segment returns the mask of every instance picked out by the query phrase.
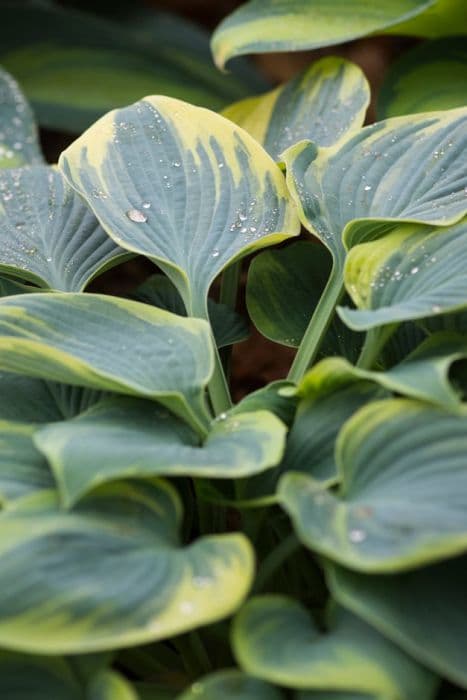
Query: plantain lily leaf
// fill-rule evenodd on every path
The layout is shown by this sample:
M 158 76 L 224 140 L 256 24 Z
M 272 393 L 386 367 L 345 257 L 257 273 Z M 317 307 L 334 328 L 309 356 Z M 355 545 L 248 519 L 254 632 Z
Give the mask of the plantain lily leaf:
M 431 38 L 436 38 L 442 36 L 451 36 L 457 34 L 467 34 L 467 24 L 465 12 L 465 4 L 463 0 L 437 0 L 437 2 L 431 4 L 425 11 L 402 23 L 388 28 L 384 33 L 393 34 L 403 34 Z
M 365 239 L 385 232 L 399 222 L 423 223 L 444 226 L 458 222 L 467 211 L 467 200 L 464 189 L 467 185 L 467 173 L 463 154 L 467 143 L 467 108 L 394 118 L 366 127 L 340 146 L 324 149 L 306 141 L 290 148 L 284 155 L 291 192 L 299 204 L 299 211 L 303 224 L 329 248 L 339 269 L 345 257 L 345 246 L 349 248 Z
M 345 281 L 347 289 L 358 309 L 339 308 L 340 317 L 352 328 L 362 330 L 407 320 L 436 316 L 442 313 L 467 308 L 467 249 L 465 242 L 467 235 L 467 218 L 459 223 L 444 229 L 408 225 L 399 227 L 379 240 L 358 245 L 350 251 L 345 268 Z
M 126 16 L 121 24 L 52 3 L 20 3 L 2 1 L 2 13 L 0 62 L 15 76 L 32 102 L 41 124 L 50 128 L 81 132 L 108 110 L 136 100 L 147 94 L 159 93 L 172 95 L 214 109 L 219 109 L 232 101 L 265 87 L 265 83 L 252 68 L 243 66 L 240 70 L 235 66 L 233 76 L 221 76 L 212 64 L 208 36 L 180 18 L 147 10 L 142 19 L 143 26 L 137 26 Z M 118 7 L 114 4 L 112 18 L 117 15 Z M 130 13 L 136 9 L 127 7 Z
M 244 340 L 250 335 L 247 321 L 232 309 L 224 304 L 218 303 L 208 297 L 208 314 L 218 349 Z M 158 273 L 149 277 L 136 291 L 133 295 L 136 299 L 186 317 L 186 311 L 183 301 L 172 282 L 166 277 Z
M 2 697 L 17 700 L 86 700 L 138 700 L 138 696 L 129 683 L 118 674 L 109 670 L 102 670 L 92 676 L 88 683 L 80 683 L 77 679 L 70 662 L 58 657 L 33 656 L 3 651 L 0 654 L 0 693 Z
M 208 326 L 204 321 L 183 318 L 138 302 L 92 294 L 41 293 L 9 297 L 0 299 L 0 369 L 45 379 L 101 390 L 114 391 L 158 400 L 203 432 L 205 428 L 199 423 L 205 415 L 204 400 L 204 388 L 212 372 L 213 360 Z
M 378 114 L 380 119 L 407 114 L 454 108 L 464 106 L 467 100 L 467 50 L 465 37 L 450 37 L 448 38 L 425 42 L 406 53 L 396 63 L 391 66 L 378 96 Z
M 463 687 L 467 687 L 467 674 L 463 644 L 467 630 L 467 607 L 465 593 L 467 582 L 467 556 L 445 561 L 428 567 L 394 575 L 361 575 L 333 565 L 328 568 L 328 577 L 334 596 L 344 605 L 366 620 L 423 664 Z
M 228 416 L 251 411 L 266 410 L 273 412 L 286 426 L 290 426 L 294 418 L 298 400 L 290 390 L 293 390 L 295 385 L 287 380 L 278 380 L 268 384 L 260 389 L 248 394 L 235 406 L 230 410 Z
M 162 482 L 144 483 L 119 482 L 96 491 L 71 512 L 60 511 L 54 494 L 46 493 L 25 497 L 0 515 L 0 644 L 11 649 L 37 653 L 81 653 L 140 644 L 174 635 L 217 620 L 231 613 L 242 601 L 250 586 L 253 570 L 252 550 L 246 538 L 239 534 L 205 537 L 186 547 L 180 547 L 178 535 L 181 517 L 181 505 L 174 491 Z
M 108 237 L 86 205 L 66 183 L 60 173 L 53 168 L 45 165 L 18 169 L 10 169 L 0 172 L 0 187 L 1 195 L 0 210 L 0 271 L 47 288 L 63 291 L 81 291 L 91 279 L 128 257 L 128 253 L 119 247 Z
M 186 691 L 177 697 L 177 700 L 219 700 L 220 697 L 223 700 L 283 700 L 284 697 L 280 690 L 262 681 L 249 676 L 237 670 L 231 669 L 211 674 L 197 681 Z
M 341 479 L 338 491 L 334 496 L 320 482 L 301 474 L 285 474 L 279 488 L 280 500 L 293 521 L 299 536 L 306 545 L 353 569 L 375 572 L 399 571 L 456 555 L 466 549 L 467 523 L 463 483 L 467 475 L 464 456 L 467 445 L 467 413 L 465 407 L 452 413 L 418 402 L 400 399 L 390 399 L 371 403 L 361 409 L 346 423 L 339 436 L 336 448 L 336 460 Z
M 0 420 L 0 505 L 10 502 L 28 493 L 53 487 L 55 483 L 52 474 L 44 457 L 33 444 L 34 427 L 28 424 L 11 422 Z
M 373 695 L 349 692 L 330 692 L 318 693 L 311 691 L 300 691 L 294 696 L 294 700 L 385 700 L 378 696 Z
M 38 134 L 33 114 L 28 103 L 15 80 L 8 72 L 0 68 L 0 168 L 18 167 L 23 165 L 43 163 L 43 159 L 39 145 Z
M 299 391 L 302 396 L 309 397 L 313 401 L 317 395 L 357 382 L 373 382 L 394 393 L 426 401 L 447 409 L 455 410 L 459 407 L 461 399 L 450 381 L 449 373 L 453 364 L 467 356 L 467 336 L 448 332 L 439 332 L 426 339 L 399 364 L 385 371 L 371 371 L 352 366 L 342 358 L 330 358 L 323 361 L 310 370 L 299 385 Z
M 120 477 L 145 478 L 158 475 L 227 478 L 248 476 L 268 469 L 280 461 L 285 443 L 285 427 L 272 413 L 261 411 L 239 414 L 214 423 L 204 443 L 200 444 L 199 438 L 188 426 L 159 406 L 146 401 L 123 397 L 105 399 L 76 418 L 41 429 L 35 436 L 35 443 L 51 464 L 65 504 L 69 506 L 93 487 Z
M 0 297 L 39 291 L 37 288 L 27 285 L 21 284 L 15 280 L 0 276 Z
M 110 113 L 98 121 L 61 155 L 60 164 L 69 182 L 87 201 L 110 236 L 126 249 L 148 256 L 158 264 L 177 287 L 189 315 L 206 316 L 207 292 L 214 278 L 229 264 L 250 252 L 299 233 L 299 224 L 294 208 L 289 201 L 284 177 L 276 164 L 251 136 L 221 116 L 174 99 L 159 96 L 146 98 L 132 106 Z
M 250 0 L 222 21 L 215 31 L 212 42 L 212 48 L 217 65 L 222 68 L 229 59 L 235 56 L 251 53 L 306 50 L 342 43 L 376 32 L 409 19 L 435 4 L 436 0 L 380 0 L 377 4 L 369 3 L 364 0 L 354 0 L 351 5 L 341 0 L 269 0 Z
M 334 57 L 326 57 L 316 62 L 292 80 L 265 95 L 245 99 L 226 108 L 223 112 L 225 116 L 242 127 L 258 140 L 276 161 L 280 160 L 281 153 L 290 146 L 304 139 L 309 139 L 320 146 L 330 146 L 362 126 L 370 96 L 368 83 L 362 71 L 355 65 L 343 59 Z
M 380 694 L 399 700 L 411 700 L 416 697 L 432 698 L 435 690 L 435 678 L 393 644 L 365 623 L 342 609 L 335 610 L 328 634 L 322 634 L 303 605 L 278 594 L 252 598 L 234 620 L 232 639 L 235 657 L 246 672 L 267 681 L 294 688 L 333 691 L 338 690 Z
M 280 344 L 293 347 L 298 347 L 308 326 L 310 319 L 327 283 L 332 265 L 332 260 L 325 247 L 320 244 L 307 241 L 298 241 L 283 249 L 265 251 L 255 257 L 249 268 L 246 292 L 246 300 L 249 314 L 257 329 L 266 337 Z M 321 354 L 342 354 L 352 361 L 356 361 L 361 348 L 361 338 L 344 324 L 339 317 L 334 316 L 323 342 Z

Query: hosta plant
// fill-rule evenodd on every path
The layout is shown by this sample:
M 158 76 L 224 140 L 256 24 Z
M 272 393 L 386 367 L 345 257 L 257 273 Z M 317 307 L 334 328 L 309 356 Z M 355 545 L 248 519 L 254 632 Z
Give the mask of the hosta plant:
M 1 75 L 0 270 L 0 696 L 13 699 L 206 700 L 425 700 L 461 697 L 467 682 L 464 648 L 467 635 L 467 407 L 467 174 L 465 164 L 467 109 L 460 107 L 391 118 L 363 127 L 370 91 L 361 70 L 340 58 L 324 58 L 276 91 L 231 105 L 221 115 L 173 98 L 153 95 L 104 115 L 63 152 L 57 166 L 47 165 L 41 155 L 31 111 L 12 77 Z M 269 340 L 298 349 L 288 376 L 232 403 L 229 384 L 230 346 L 244 339 L 249 325 L 237 308 L 241 260 L 249 256 L 246 305 L 251 321 Z M 153 262 L 155 272 L 126 298 L 87 291 L 96 276 L 136 255 Z M 402 20 L 430 2 L 399 2 Z

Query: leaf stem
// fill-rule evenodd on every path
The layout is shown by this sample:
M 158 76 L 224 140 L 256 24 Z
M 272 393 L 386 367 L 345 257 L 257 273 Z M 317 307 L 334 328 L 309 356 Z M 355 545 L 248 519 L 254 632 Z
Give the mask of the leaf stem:
M 241 271 L 241 261 L 237 261 L 224 270 L 221 280 L 221 284 L 219 298 L 219 302 L 225 305 L 235 311 L 237 302 L 238 289 Z M 232 346 L 228 346 L 220 349 L 220 354 L 225 375 L 229 380 L 230 376 L 232 351 Z
M 385 326 L 369 329 L 366 334 L 363 346 L 356 364 L 357 367 L 361 369 L 371 369 L 376 362 L 384 346 L 394 331 L 398 324 L 390 324 Z
M 287 558 L 300 548 L 301 544 L 295 533 L 291 533 L 274 549 L 266 556 L 259 568 L 254 586 L 254 592 L 257 593 L 261 591 L 266 583 Z
M 317 353 L 330 323 L 336 307 L 344 291 L 341 273 L 334 264 L 328 281 L 321 297 L 315 309 L 301 342 L 291 367 L 287 378 L 291 381 L 298 383 L 315 359 Z

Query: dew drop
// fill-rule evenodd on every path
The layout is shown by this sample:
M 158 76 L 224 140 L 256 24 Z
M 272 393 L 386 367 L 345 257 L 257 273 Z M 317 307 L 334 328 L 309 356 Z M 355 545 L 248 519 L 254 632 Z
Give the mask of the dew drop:
M 442 310 L 441 306 L 437 305 L 433 305 L 431 308 L 432 312 L 435 313 L 440 313 Z
M 410 271 L 411 274 L 413 275 L 418 273 L 419 269 L 416 265 L 415 267 L 413 267 Z
M 220 254 L 220 251 L 218 249 L 214 249 L 211 254 L 211 255 L 213 258 L 217 258 Z
M 145 209 L 149 209 L 151 207 L 151 203 L 149 202 L 143 202 L 141 206 Z
M 352 543 L 356 543 L 357 544 L 363 542 L 366 538 L 366 534 L 364 530 L 360 529 L 352 529 L 349 533 L 349 539 Z
M 365 191 L 370 191 L 372 188 L 372 186 L 370 185 L 366 185 L 364 188 Z
M 223 421 L 227 419 L 227 413 L 223 412 L 219 414 L 217 418 L 218 421 Z
M 147 222 L 147 215 L 137 209 L 131 209 L 126 212 L 126 216 L 132 221 L 138 223 L 143 223 Z

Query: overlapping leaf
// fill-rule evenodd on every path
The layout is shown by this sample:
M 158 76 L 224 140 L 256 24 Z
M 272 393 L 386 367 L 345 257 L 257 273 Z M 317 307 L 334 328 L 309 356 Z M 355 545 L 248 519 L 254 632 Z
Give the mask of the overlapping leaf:
M 108 110 L 139 99 L 147 94 L 161 93 L 184 99 L 215 109 L 221 108 L 231 101 L 265 88 L 265 81 L 249 66 L 233 66 L 233 76 L 221 76 L 212 64 L 207 34 L 180 18 L 138 7 L 136 2 L 125 8 L 121 24 L 52 3 L 6 1 L 2 2 L 3 21 L 0 30 L 0 61 L 17 79 L 33 104 L 41 124 L 52 128 L 80 132 Z M 119 6 L 112 8 L 111 19 L 118 19 Z
M 378 114 L 381 119 L 406 114 L 454 108 L 464 106 L 467 101 L 467 52 L 465 38 L 448 38 L 425 42 L 406 53 L 394 64 L 390 67 L 378 96 Z
M 320 146 L 331 146 L 351 132 L 362 126 L 369 101 L 369 86 L 363 73 L 357 66 L 343 59 L 332 57 L 327 57 L 316 62 L 292 80 L 267 94 L 257 97 L 248 98 L 230 106 L 223 111 L 224 115 L 244 128 L 260 142 L 275 160 L 280 160 L 281 153 L 288 147 L 304 139 L 309 139 Z
M 338 267 L 342 266 L 345 255 L 344 243 L 349 248 L 369 237 L 373 238 L 386 231 L 397 222 L 414 222 L 445 226 L 457 222 L 467 212 L 467 199 L 465 195 L 467 180 L 464 153 L 467 142 L 467 108 L 391 119 L 366 127 L 339 147 L 319 150 L 314 144 L 304 142 L 288 149 L 284 157 L 287 164 L 290 188 L 300 206 L 299 210 L 303 224 L 323 241 L 332 253 Z
M 217 347 L 221 348 L 244 340 L 250 335 L 247 321 L 232 309 L 224 304 L 216 302 L 208 297 L 208 313 Z M 150 276 L 132 295 L 136 299 L 186 317 L 186 311 L 183 301 L 172 282 L 165 276 L 158 274 Z
M 312 49 L 345 42 L 405 21 L 435 4 L 436 0 L 380 0 L 377 4 L 365 2 L 365 0 L 354 0 L 351 5 L 343 0 L 268 0 L 250 0 L 221 22 L 213 36 L 212 47 L 216 62 L 222 68 L 231 57 L 251 53 Z
M 358 574 L 336 566 L 329 567 L 329 581 L 334 596 L 344 605 L 366 620 L 423 664 L 467 689 L 467 674 L 463 641 L 467 632 L 467 612 L 465 592 L 467 581 L 467 558 L 463 556 L 424 568 L 398 574 L 371 576 Z
M 40 653 L 75 653 L 133 645 L 174 635 L 228 615 L 240 604 L 250 585 L 253 566 L 252 553 L 248 541 L 241 535 L 228 535 L 203 538 L 184 548 L 180 546 L 178 533 L 182 509 L 175 493 L 161 482 L 140 484 L 120 482 L 96 491 L 71 512 L 61 511 L 52 492 L 26 497 L 16 502 L 16 507 L 0 514 L 0 644 L 11 649 Z
M 262 596 L 249 601 L 235 619 L 232 639 L 235 656 L 245 671 L 261 679 L 288 687 L 330 691 L 353 691 L 387 696 L 399 700 L 421 697 L 428 699 L 434 696 L 435 683 L 432 675 L 403 653 L 400 649 L 362 621 L 342 609 L 336 610 L 328 633 L 323 634 L 303 606 L 292 600 L 282 596 Z
M 280 690 L 262 681 L 249 676 L 237 670 L 232 669 L 218 672 L 202 678 L 191 686 L 192 687 L 177 697 L 177 700 L 194 700 L 198 698 L 201 700 L 219 700 L 220 697 L 224 700 L 283 700 L 283 696 Z
M 120 248 L 105 233 L 90 210 L 76 193 L 70 188 L 57 170 L 44 165 L 18 169 L 10 169 L 0 172 L 0 270 L 8 274 L 34 283 L 42 287 L 64 291 L 81 291 L 91 279 L 127 257 L 128 253 Z
M 285 426 L 272 414 L 264 410 L 236 415 L 215 422 L 204 443 L 200 444 L 199 437 L 185 424 L 162 408 L 149 402 L 121 397 L 106 399 L 72 420 L 54 424 L 39 431 L 35 437 L 36 444 L 49 460 L 61 490 L 64 501 L 68 505 L 97 485 L 121 477 L 145 478 L 158 475 L 227 478 L 248 476 L 262 471 L 280 462 L 285 440 Z
M 213 359 L 208 325 L 204 321 L 184 318 L 147 305 L 114 297 L 86 294 L 43 293 L 7 297 L 0 300 L 0 369 L 45 379 L 101 390 L 114 391 L 158 400 L 203 432 L 202 422 L 207 419 L 204 407 L 204 388 L 211 374 Z
M 38 140 L 38 134 L 33 114 L 28 103 L 15 80 L 4 70 L 0 68 L 0 168 L 17 167 L 28 164 L 41 164 L 43 160 Z
M 311 317 L 325 288 L 331 269 L 332 261 L 325 247 L 316 243 L 298 241 L 283 249 L 262 252 L 254 258 L 249 268 L 246 296 L 247 305 L 250 317 L 260 332 L 269 339 L 287 346 L 298 347 L 308 326 Z M 357 361 L 361 346 L 361 338 L 344 324 L 336 315 L 332 320 L 321 347 L 321 354 L 342 354 L 352 361 Z
M 362 330 L 413 319 L 418 319 L 466 308 L 467 304 L 467 219 L 447 228 L 424 227 L 407 225 L 399 227 L 379 240 L 360 244 L 350 251 L 345 268 L 345 281 L 347 289 L 358 309 L 340 308 L 339 312 L 345 323 L 355 329 Z
M 467 414 L 464 407 L 453 413 L 401 398 L 372 403 L 364 407 L 347 422 L 338 439 L 335 457 L 342 481 L 336 494 L 326 490 L 321 483 L 305 475 L 287 474 L 279 485 L 282 503 L 294 522 L 298 535 L 306 545 L 351 568 L 373 572 L 399 571 L 456 555 L 465 549 L 467 540 L 467 522 L 464 484 L 467 480 L 465 465 L 465 452 L 467 448 Z
M 33 491 L 46 489 L 54 487 L 54 480 L 46 460 L 34 445 L 33 441 L 34 427 L 28 424 L 16 423 L 0 420 L 0 505 L 4 504 Z
M 146 255 L 155 261 L 176 285 L 190 314 L 206 316 L 206 295 L 212 281 L 229 263 L 256 249 L 282 240 L 299 232 L 299 221 L 289 201 L 284 176 L 270 157 L 252 137 L 223 117 L 180 101 L 164 97 L 148 97 L 132 106 L 108 114 L 95 124 L 62 154 L 60 164 L 68 180 L 87 201 L 104 227 L 117 243 L 129 250 Z

